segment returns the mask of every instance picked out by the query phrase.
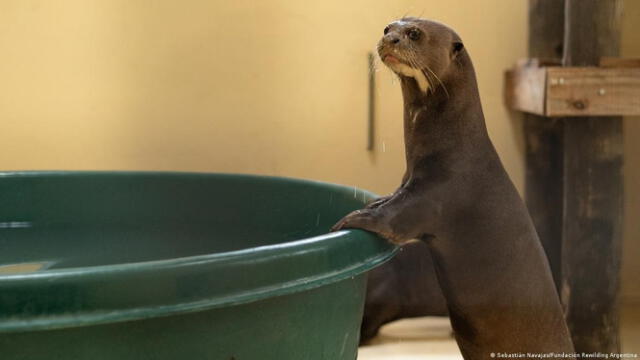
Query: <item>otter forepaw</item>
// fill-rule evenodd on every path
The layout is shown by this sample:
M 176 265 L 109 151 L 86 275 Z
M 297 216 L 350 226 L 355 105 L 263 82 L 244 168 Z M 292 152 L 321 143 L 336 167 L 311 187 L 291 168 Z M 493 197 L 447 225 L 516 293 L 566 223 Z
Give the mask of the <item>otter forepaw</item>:
M 363 209 L 354 211 L 350 213 L 343 218 L 331 228 L 331 231 L 336 231 L 348 228 L 356 228 L 368 231 L 373 232 L 397 245 L 401 245 L 412 238 L 412 237 L 394 233 L 389 226 L 384 216 L 381 215 L 379 209 L 371 209 L 365 208 Z
M 376 225 L 375 217 L 372 210 L 364 208 L 366 209 L 356 210 L 348 214 L 332 227 L 330 231 L 336 231 L 347 228 L 358 228 L 374 232 L 378 232 Z
M 365 209 L 374 209 L 379 207 L 387 202 L 391 199 L 393 195 L 388 195 L 376 199 L 372 201 L 365 206 Z
M 368 209 L 357 210 L 352 212 L 347 215 L 331 228 L 331 231 L 336 231 L 348 228 L 356 228 L 368 231 L 373 232 L 397 244 L 401 244 L 402 242 L 389 228 L 383 216 L 382 217 L 377 209 Z

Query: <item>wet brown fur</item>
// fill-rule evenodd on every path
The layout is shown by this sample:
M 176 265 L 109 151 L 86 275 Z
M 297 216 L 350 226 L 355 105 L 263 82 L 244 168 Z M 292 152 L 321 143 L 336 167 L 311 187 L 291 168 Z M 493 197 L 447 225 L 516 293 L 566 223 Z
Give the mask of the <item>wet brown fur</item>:
M 406 170 L 401 186 L 391 195 L 346 216 L 332 229 L 359 228 L 375 232 L 398 244 L 417 238 L 425 242 L 432 257 L 439 284 L 445 298 L 458 344 L 465 359 L 488 359 L 490 353 L 550 353 L 573 353 L 573 348 L 547 261 L 526 208 L 504 169 L 487 133 L 472 62 L 458 35 L 444 24 L 416 18 L 405 18 L 391 24 L 379 44 L 379 54 L 387 66 L 397 70 L 398 66 L 389 55 L 424 74 L 430 85 L 427 92 L 422 91 L 416 78 L 399 73 L 404 103 L 404 118 Z M 421 32 L 419 40 L 411 39 L 409 32 L 412 28 Z

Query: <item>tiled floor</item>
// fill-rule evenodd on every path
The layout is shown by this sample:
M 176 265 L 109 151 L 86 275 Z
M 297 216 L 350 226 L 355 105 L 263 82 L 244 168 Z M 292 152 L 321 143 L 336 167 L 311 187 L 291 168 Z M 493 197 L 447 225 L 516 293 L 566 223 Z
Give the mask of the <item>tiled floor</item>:
M 371 344 L 360 348 L 358 360 L 411 360 L 424 359 L 427 354 L 429 359 L 438 360 L 461 360 L 462 357 L 454 340 L 451 336 L 451 329 L 447 318 L 440 318 L 424 317 L 426 318 L 406 319 L 389 324 L 381 329 L 380 334 L 373 340 Z M 640 304 L 624 306 L 621 313 L 621 337 L 623 353 L 637 353 L 640 359 Z
M 357 360 L 404 360 L 425 359 L 425 355 L 429 355 L 428 359 L 441 360 L 457 360 L 462 358 L 455 342 L 451 336 L 451 329 L 448 318 L 424 317 L 426 318 L 405 319 L 389 324 L 382 328 L 379 335 L 368 345 L 360 348 Z

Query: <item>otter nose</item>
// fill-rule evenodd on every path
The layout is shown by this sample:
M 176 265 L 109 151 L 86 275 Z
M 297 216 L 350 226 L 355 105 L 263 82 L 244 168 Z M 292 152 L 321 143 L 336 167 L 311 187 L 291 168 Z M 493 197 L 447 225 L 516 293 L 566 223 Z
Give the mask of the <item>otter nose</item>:
M 397 44 L 399 41 L 400 43 L 400 38 L 398 36 L 390 34 L 388 34 L 384 36 L 385 42 L 387 42 L 389 44 Z

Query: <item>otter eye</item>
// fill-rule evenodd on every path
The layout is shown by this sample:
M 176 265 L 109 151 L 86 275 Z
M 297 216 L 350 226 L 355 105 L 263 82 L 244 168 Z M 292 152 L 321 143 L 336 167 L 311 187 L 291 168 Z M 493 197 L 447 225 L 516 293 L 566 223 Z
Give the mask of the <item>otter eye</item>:
M 389 26 L 388 26 L 386 27 L 385 27 L 384 31 L 384 35 L 386 35 L 389 31 Z
M 421 34 L 419 30 L 415 29 L 411 29 L 407 31 L 407 35 L 411 40 L 415 41 L 419 39 Z

